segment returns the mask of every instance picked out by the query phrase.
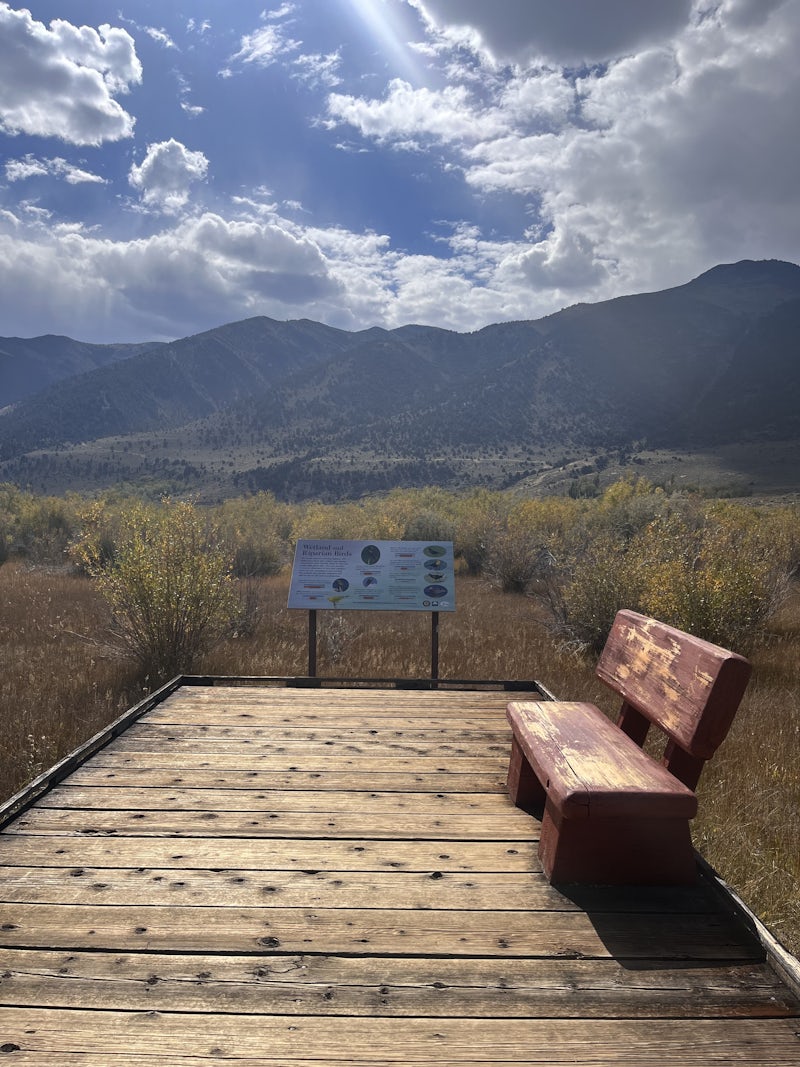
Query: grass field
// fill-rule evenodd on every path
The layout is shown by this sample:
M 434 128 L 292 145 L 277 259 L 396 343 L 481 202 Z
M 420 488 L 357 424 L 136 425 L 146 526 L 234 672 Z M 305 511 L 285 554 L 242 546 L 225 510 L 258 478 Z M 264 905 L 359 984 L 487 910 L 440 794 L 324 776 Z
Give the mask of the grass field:
M 729 737 L 705 771 L 700 786 L 700 813 L 693 827 L 698 849 L 793 953 L 800 953 L 800 592 L 794 592 L 751 657 L 756 670 Z M 6 798 L 137 701 L 161 680 L 144 680 L 102 646 L 108 611 L 89 580 L 64 571 L 30 567 L 16 560 L 0 566 L 0 708 L 0 790 Z M 553 640 L 530 598 L 500 593 L 479 579 L 460 579 L 457 613 L 440 616 L 440 674 L 452 678 L 536 678 L 562 699 L 588 699 L 613 712 L 613 699 L 594 678 L 592 660 Z M 328 613 L 319 617 L 319 675 L 367 677 L 427 676 L 430 668 L 430 623 L 428 615 Z M 293 675 L 306 673 L 306 615 L 286 610 L 287 578 L 279 577 L 253 581 L 249 594 L 258 611 L 248 632 L 219 646 L 201 665 L 205 673 L 242 675 Z

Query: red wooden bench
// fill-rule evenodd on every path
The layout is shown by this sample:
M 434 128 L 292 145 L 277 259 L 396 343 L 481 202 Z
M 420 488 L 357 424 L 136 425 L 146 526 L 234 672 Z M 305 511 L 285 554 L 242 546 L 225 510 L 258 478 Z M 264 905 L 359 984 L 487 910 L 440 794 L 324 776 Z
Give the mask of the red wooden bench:
M 616 724 L 589 703 L 550 701 L 509 703 L 507 715 L 513 731 L 507 790 L 516 805 L 530 812 L 543 812 L 539 854 L 547 877 L 553 883 L 689 884 L 697 877 L 689 825 L 698 808 L 694 790 L 703 767 L 726 736 L 749 679 L 751 666 L 743 657 L 627 609 L 618 613 L 597 667 L 597 676 L 622 697 L 623 704 Z M 641 749 L 652 724 L 666 734 L 666 747 L 660 763 Z

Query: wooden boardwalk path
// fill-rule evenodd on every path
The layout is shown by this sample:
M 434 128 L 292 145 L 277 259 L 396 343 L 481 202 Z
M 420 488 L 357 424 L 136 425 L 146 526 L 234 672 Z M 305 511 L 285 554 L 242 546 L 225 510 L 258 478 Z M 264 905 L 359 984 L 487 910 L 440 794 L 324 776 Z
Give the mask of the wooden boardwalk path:
M 765 961 L 760 943 L 726 913 L 709 889 L 584 889 L 563 894 L 544 881 L 536 855 L 538 822 L 509 804 L 504 783 L 510 741 L 503 692 L 241 687 L 184 684 L 5 826 L 0 842 L 0 1067 L 194 1067 L 228 1062 L 252 1067 L 354 1065 L 626 1064 L 707 1067 L 712 1064 L 799 1065 L 799 1005 Z

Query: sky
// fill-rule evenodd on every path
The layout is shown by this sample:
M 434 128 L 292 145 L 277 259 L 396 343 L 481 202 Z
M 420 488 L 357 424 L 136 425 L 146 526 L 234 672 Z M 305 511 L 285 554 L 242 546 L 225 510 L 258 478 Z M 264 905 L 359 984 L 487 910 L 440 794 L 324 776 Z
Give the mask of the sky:
M 469 332 L 494 322 L 538 318 L 566 306 L 680 285 L 717 264 L 747 259 L 800 259 L 800 0 L 272 0 L 53 0 L 34 0 L 26 8 L 0 0 L 0 335 L 26 337 L 55 333 L 93 342 L 169 340 L 255 315 L 320 321 L 347 330 L 418 323 Z

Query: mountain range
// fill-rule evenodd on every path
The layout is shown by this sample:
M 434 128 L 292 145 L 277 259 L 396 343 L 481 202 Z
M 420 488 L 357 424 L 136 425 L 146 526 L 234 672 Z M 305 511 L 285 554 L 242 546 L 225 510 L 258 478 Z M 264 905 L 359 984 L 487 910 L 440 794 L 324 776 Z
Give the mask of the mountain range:
M 90 345 L 64 337 L 0 338 L 0 478 L 37 491 L 96 490 L 119 484 L 150 493 L 187 493 L 211 499 L 265 488 L 287 498 L 337 499 L 402 485 L 553 485 L 661 454 L 706 455 L 800 444 L 800 267 L 783 261 L 745 261 L 715 267 L 680 287 L 569 307 L 539 320 L 501 323 L 468 334 L 421 326 L 349 332 L 307 320 L 281 322 L 259 316 L 168 343 Z

